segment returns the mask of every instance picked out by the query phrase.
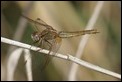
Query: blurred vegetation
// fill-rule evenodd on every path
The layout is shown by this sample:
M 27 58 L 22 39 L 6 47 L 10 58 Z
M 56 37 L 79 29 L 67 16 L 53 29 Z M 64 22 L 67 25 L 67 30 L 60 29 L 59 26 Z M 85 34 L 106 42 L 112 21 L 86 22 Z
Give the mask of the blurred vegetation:
M 59 2 L 53 1 L 28 2 L 24 1 L 2 1 L 1 4 L 1 36 L 4 37 L 12 39 L 15 36 L 17 37 L 18 35 L 22 36 L 20 38 L 14 38 L 14 40 L 21 41 L 21 42 L 31 44 L 32 42 L 31 38 L 30 36 L 33 31 L 33 25 L 28 22 L 26 24 L 25 28 L 21 28 L 24 29 L 24 33 L 20 32 L 20 34 L 16 35 L 15 34 L 16 31 L 19 26 L 18 26 L 21 21 L 19 20 L 23 17 L 21 15 L 22 13 L 31 18 L 34 20 L 37 18 L 41 18 L 43 20 L 48 24 L 54 27 L 56 30 L 71 31 L 83 30 L 87 24 L 92 14 L 97 2 L 93 1 L 70 1 L 72 2 L 64 1 L 57 1 Z M 116 72 L 120 74 L 121 72 L 121 8 L 119 2 L 115 1 L 105 1 L 104 4 L 98 19 L 97 20 L 96 24 L 93 26 L 100 31 L 100 33 L 95 35 L 91 35 L 85 48 L 84 51 L 83 55 L 81 59 L 82 59 L 91 63 L 102 67 L 109 70 Z M 43 72 L 44 73 L 39 73 L 40 67 L 41 68 L 39 64 L 38 66 L 33 72 L 34 80 L 53 80 L 51 81 L 58 80 L 67 80 L 70 67 L 72 62 L 71 62 L 57 58 L 53 58 L 51 62 Z M 82 66 L 79 66 L 79 68 L 77 76 L 77 80 L 83 80 L 81 81 L 91 80 L 95 81 L 96 80 L 120 80 L 110 76 L 88 69 Z M 79 43 L 81 37 L 73 37 L 75 38 L 65 39 L 62 42 L 61 49 L 57 52 L 64 54 L 70 54 L 75 56 Z M 1 44 L 1 66 L 6 69 L 6 65 L 7 57 L 9 56 L 8 51 L 10 45 L 2 43 Z M 42 63 L 44 63 L 41 61 L 44 61 L 44 57 L 40 56 L 38 52 L 32 52 L 33 59 L 33 63 L 35 60 L 37 64 Z M 26 74 L 22 72 L 17 72 L 18 75 L 16 75 L 15 80 L 27 80 L 26 78 Z M 3 72 L 2 76 L 2 80 L 6 80 L 6 72 Z M 34 64 L 33 67 L 35 67 Z

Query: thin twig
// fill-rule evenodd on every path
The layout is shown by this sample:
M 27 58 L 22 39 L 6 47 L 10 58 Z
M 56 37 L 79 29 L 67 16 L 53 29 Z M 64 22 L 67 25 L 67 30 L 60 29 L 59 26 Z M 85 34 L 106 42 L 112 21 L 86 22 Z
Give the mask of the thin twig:
M 26 21 L 23 17 L 19 17 L 21 18 L 18 20 L 17 28 L 16 26 L 17 30 L 16 28 L 13 38 L 15 40 L 16 40 L 20 41 L 23 35 L 26 28 L 27 23 L 27 19 Z M 33 2 L 29 1 L 27 5 L 26 6 L 26 7 L 23 11 L 23 13 L 29 14 L 33 6 Z M 8 50 L 8 54 L 7 52 L 8 55 L 11 51 L 15 49 L 15 47 L 11 47 L 11 45 Z
M 98 17 L 102 8 L 104 2 L 102 1 L 98 1 L 95 7 L 92 15 L 91 14 L 91 18 L 90 18 L 88 23 L 86 27 L 86 30 L 89 30 L 94 28 L 94 24 L 95 24 Z M 81 58 L 82 54 L 84 50 L 84 48 L 87 42 L 90 35 L 84 35 L 80 41 L 78 49 L 75 56 L 78 58 Z M 76 75 L 78 67 L 78 65 L 74 63 L 71 65 L 71 68 L 69 74 L 68 80 L 72 81 L 75 80 L 76 80 Z
M 86 67 L 97 71 L 111 76 L 121 79 L 121 75 L 111 71 L 104 69 L 100 67 L 87 62 L 79 59 L 75 57 L 74 57 L 71 55 L 67 55 L 59 54 L 59 53 L 54 56 L 56 57 L 70 61 L 71 61 L 78 64 Z M 1 42 L 2 42 L 16 46 L 28 49 L 35 51 L 39 50 L 41 48 L 33 46 L 31 48 L 31 45 L 26 44 L 16 41 L 1 37 Z M 49 51 L 44 49 L 39 51 L 38 52 L 47 54 Z M 52 56 L 54 55 L 52 54 L 48 54 Z

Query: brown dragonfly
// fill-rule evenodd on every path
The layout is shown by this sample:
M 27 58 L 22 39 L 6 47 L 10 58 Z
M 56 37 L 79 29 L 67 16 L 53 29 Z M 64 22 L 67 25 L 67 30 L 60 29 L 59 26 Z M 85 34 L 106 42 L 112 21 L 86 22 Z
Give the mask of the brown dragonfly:
M 48 64 L 50 60 L 48 55 L 52 52 L 53 55 L 57 55 L 56 54 L 61 44 L 63 38 L 69 38 L 78 36 L 88 34 L 94 34 L 99 33 L 97 30 L 97 29 L 88 30 L 76 31 L 69 32 L 65 31 L 58 31 L 54 29 L 53 28 L 53 27 L 49 25 L 42 20 L 38 18 L 36 19 L 38 20 L 33 20 L 23 15 L 22 15 L 23 17 L 32 23 L 35 24 L 36 30 L 35 32 L 31 34 L 31 38 L 33 39 L 34 43 L 35 45 L 35 43 L 39 45 L 37 46 L 43 49 L 45 49 L 45 48 L 49 50 L 48 54 L 46 56 L 45 62 L 41 70 L 43 70 Z

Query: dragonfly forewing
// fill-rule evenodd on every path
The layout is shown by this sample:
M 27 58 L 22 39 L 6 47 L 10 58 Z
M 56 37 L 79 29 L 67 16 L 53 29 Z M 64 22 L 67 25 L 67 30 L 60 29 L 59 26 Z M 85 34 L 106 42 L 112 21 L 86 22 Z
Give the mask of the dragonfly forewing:
M 36 31 L 40 31 L 41 32 L 45 29 L 52 29 L 52 27 L 39 18 L 38 18 L 35 20 L 33 20 L 23 15 L 22 14 L 23 17 L 33 24 L 34 24 L 34 26 L 36 30 Z

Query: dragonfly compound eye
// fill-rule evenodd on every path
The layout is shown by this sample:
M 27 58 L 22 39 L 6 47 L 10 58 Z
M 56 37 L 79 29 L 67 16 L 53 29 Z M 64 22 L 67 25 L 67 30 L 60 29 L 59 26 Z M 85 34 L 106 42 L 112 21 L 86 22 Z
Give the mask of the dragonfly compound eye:
M 37 35 L 33 35 L 32 33 L 31 37 L 33 40 L 34 41 L 39 41 L 39 36 Z

